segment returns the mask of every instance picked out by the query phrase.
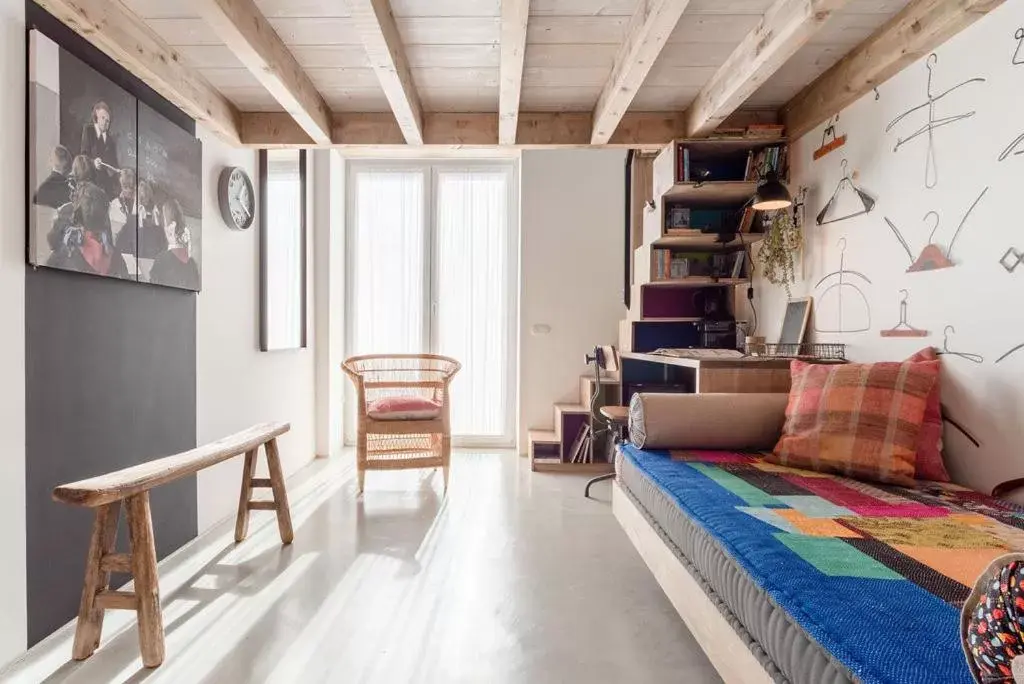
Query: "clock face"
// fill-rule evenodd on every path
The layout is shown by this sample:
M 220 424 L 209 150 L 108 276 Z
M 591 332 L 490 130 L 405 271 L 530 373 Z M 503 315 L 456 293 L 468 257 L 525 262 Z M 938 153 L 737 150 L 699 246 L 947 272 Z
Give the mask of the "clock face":
M 255 199 L 250 180 L 244 170 L 237 167 L 226 169 L 222 174 L 220 198 L 222 212 L 226 221 L 231 228 L 246 229 L 250 227 L 253 221 L 255 210 Z
M 232 171 L 229 181 L 229 206 L 233 219 L 237 225 L 244 225 L 252 218 L 252 211 L 251 207 L 252 199 L 247 180 L 240 169 L 236 168 Z

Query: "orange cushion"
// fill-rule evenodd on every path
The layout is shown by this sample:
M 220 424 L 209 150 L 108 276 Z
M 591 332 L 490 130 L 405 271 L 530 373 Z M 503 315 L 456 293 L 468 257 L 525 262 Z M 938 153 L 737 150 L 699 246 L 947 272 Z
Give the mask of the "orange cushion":
M 783 434 L 772 453 L 766 460 L 782 465 L 844 475 L 852 478 L 911 485 L 915 475 L 918 439 L 928 397 L 939 373 L 939 361 L 919 362 L 831 365 L 810 364 L 795 360 L 791 364 L 792 383 Z
M 370 418 L 377 420 L 429 420 L 437 418 L 440 414 L 442 404 L 434 400 L 414 395 L 400 395 L 382 398 L 368 403 L 367 408 L 367 413 Z
M 942 454 L 943 425 L 941 407 L 940 378 L 937 374 L 934 386 L 928 396 L 918 440 L 915 479 L 948 482 L 950 477 L 944 465 Z M 937 361 L 939 357 L 933 347 L 926 347 L 908 358 L 908 362 L 920 362 Z

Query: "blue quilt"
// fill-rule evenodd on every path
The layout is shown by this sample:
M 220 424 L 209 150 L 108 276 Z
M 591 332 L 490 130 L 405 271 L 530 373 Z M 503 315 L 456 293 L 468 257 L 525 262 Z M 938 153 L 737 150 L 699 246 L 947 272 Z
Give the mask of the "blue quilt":
M 727 452 L 644 451 L 627 444 L 621 447 L 624 456 L 664 492 L 738 564 L 768 596 L 811 637 L 860 680 L 870 684 L 969 684 L 973 681 L 960 646 L 959 610 L 980 571 L 995 557 L 1024 546 L 1024 510 L 955 485 L 928 483 L 912 489 L 866 483 L 769 464 L 756 456 Z

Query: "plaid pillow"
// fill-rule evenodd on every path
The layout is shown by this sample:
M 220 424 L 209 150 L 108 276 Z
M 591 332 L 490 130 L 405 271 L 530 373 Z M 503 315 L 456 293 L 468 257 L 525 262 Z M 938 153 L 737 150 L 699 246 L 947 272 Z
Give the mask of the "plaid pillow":
M 859 479 L 910 485 L 914 479 L 918 438 L 927 400 L 939 372 L 939 361 L 918 362 L 832 365 L 809 364 L 794 360 L 791 365 L 792 383 L 783 434 L 768 461 L 793 467 L 835 473 Z
M 943 422 L 941 409 L 940 378 L 936 375 L 936 380 L 927 400 L 918 440 L 915 479 L 945 482 L 951 481 L 949 474 L 945 468 L 942 453 Z M 939 359 L 933 347 L 926 347 L 906 359 L 907 362 L 920 362 L 935 361 Z

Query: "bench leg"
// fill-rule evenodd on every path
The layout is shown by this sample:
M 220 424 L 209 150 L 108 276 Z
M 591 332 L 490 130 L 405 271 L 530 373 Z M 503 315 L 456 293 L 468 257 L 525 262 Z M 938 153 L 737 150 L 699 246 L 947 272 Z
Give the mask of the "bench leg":
M 276 504 L 276 511 L 280 535 L 282 543 L 286 545 L 292 543 L 294 536 L 282 467 L 280 461 L 276 438 L 267 442 L 264 447 L 267 458 L 271 484 L 274 500 Z
M 276 439 L 272 439 L 264 445 L 268 465 L 269 479 L 254 478 L 258 451 L 254 449 L 245 454 L 235 533 L 235 542 L 242 542 L 247 534 L 249 514 L 252 509 L 267 510 L 275 510 L 277 517 L 280 536 L 283 544 L 291 544 L 294 536 L 284 479 Z M 252 491 L 255 487 L 268 487 L 272 490 L 273 501 L 251 501 Z
M 236 543 L 243 541 L 247 535 L 249 516 L 249 505 L 252 489 L 252 483 L 255 473 L 257 450 L 253 449 L 245 453 L 238 510 L 236 519 L 235 538 Z
M 111 573 L 102 570 L 101 561 L 104 556 L 114 551 L 120 506 L 118 501 L 97 508 L 87 557 L 84 584 L 73 647 L 72 656 L 74 660 L 83 660 L 91 656 L 98 647 L 101 636 L 104 613 L 104 609 L 97 604 L 96 598 L 98 594 L 107 590 Z
M 159 594 L 157 563 L 148 490 L 126 498 L 127 519 L 131 549 L 131 568 L 134 579 L 140 646 L 143 664 L 148 668 L 158 667 L 164 659 L 164 634 Z

